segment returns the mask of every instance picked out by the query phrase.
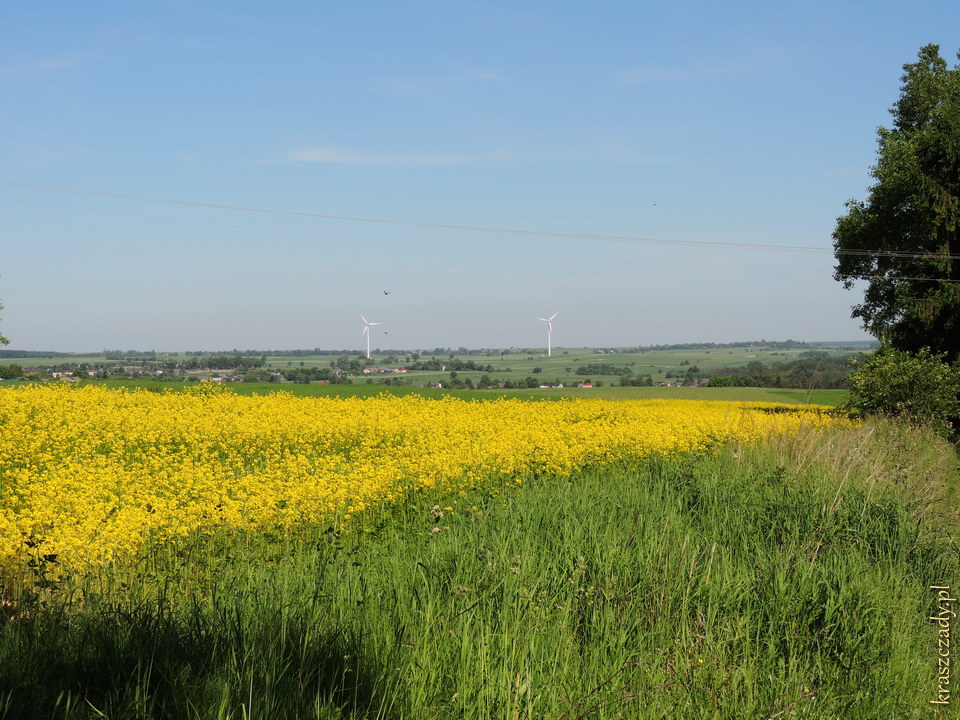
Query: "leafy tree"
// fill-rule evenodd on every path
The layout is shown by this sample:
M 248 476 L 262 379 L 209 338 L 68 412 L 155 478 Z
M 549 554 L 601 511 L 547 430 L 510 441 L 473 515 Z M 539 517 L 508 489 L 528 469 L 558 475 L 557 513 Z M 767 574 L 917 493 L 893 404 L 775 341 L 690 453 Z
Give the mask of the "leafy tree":
M 952 362 L 960 357 L 960 239 L 957 228 L 960 217 L 960 65 L 949 68 L 939 54 L 939 46 L 931 44 L 920 49 L 917 62 L 904 65 L 900 97 L 892 108 L 893 126 L 878 129 L 877 161 L 870 171 L 875 182 L 866 201 L 851 200 L 847 204 L 847 214 L 838 219 L 833 236 L 837 261 L 834 277 L 849 290 L 858 279 L 867 282 L 863 303 L 854 306 L 852 316 L 861 318 L 866 330 L 898 349 L 914 352 L 925 346 Z

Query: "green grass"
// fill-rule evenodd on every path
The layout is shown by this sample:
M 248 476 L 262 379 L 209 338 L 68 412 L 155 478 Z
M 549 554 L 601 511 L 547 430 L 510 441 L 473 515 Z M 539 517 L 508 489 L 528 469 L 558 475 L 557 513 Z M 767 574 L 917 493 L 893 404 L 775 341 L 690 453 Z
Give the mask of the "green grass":
M 277 536 L 215 535 L 157 549 L 145 558 L 32 597 L 7 594 L 0 622 L 0 718 L 558 718 L 929 718 L 936 658 L 929 585 L 959 583 L 956 548 L 936 528 L 954 516 L 929 512 L 943 504 L 944 485 L 955 482 L 956 457 L 930 437 L 882 426 L 818 438 L 809 436 L 580 474 L 572 478 L 530 478 L 491 493 L 422 492 L 397 506 L 367 512 L 345 533 L 320 526 Z

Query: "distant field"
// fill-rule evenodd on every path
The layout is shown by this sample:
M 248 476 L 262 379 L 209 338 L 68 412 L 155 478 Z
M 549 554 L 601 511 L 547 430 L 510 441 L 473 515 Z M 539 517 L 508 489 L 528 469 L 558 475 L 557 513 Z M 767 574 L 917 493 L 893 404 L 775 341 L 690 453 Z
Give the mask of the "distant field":
M 495 352 L 476 354 L 424 353 L 420 354 L 419 361 L 435 359 L 441 362 L 471 361 L 480 366 L 492 366 L 490 371 L 457 370 L 455 375 L 459 380 L 477 383 L 485 373 L 493 380 L 518 382 L 532 376 L 543 383 L 557 383 L 569 386 L 586 379 L 605 385 L 618 384 L 620 379 L 617 375 L 592 372 L 583 375 L 577 370 L 586 366 L 607 364 L 618 367 L 627 367 L 634 376 L 650 375 L 655 383 L 670 381 L 667 375 L 670 371 L 682 373 L 693 366 L 707 373 L 723 367 L 743 367 L 755 360 L 766 365 L 796 361 L 812 351 L 835 357 L 867 350 L 862 346 L 823 345 L 781 350 L 767 346 L 760 345 L 725 349 L 687 350 L 651 350 L 640 352 L 598 352 L 592 348 L 557 348 L 549 358 L 545 352 Z M 267 356 L 267 366 L 280 371 L 300 367 L 328 367 L 336 358 L 332 356 L 306 356 L 298 358 Z M 417 371 L 398 376 L 405 382 L 421 385 L 450 382 L 452 367 L 441 371 Z M 379 367 L 399 367 L 411 363 L 406 354 L 375 353 L 373 359 Z
M 804 357 L 804 353 L 812 351 L 827 353 L 830 357 L 865 351 L 863 346 L 822 345 L 780 350 L 760 345 L 725 349 L 689 350 L 651 350 L 640 352 L 614 352 L 602 353 L 593 348 L 555 348 L 551 356 L 547 356 L 545 351 L 529 353 L 513 352 L 506 353 L 494 352 L 487 354 L 454 354 L 455 358 L 464 361 L 472 360 L 479 365 L 490 364 L 496 372 L 509 368 L 516 374 L 531 374 L 535 367 L 541 367 L 543 377 L 573 374 L 578 366 L 594 363 L 607 363 L 619 366 L 630 366 L 634 374 L 652 374 L 655 379 L 670 370 L 697 366 L 706 371 L 721 367 L 743 367 L 753 360 L 769 364 L 775 362 L 787 362 Z M 287 367 L 326 367 L 336 358 L 332 356 L 318 356 L 288 357 L 267 355 L 267 365 L 281 370 Z M 396 353 L 373 352 L 376 365 L 386 366 L 406 364 L 407 355 Z M 436 359 L 442 361 L 450 358 L 450 353 L 420 353 L 420 360 Z
M 447 366 L 441 371 L 413 371 L 402 374 L 354 378 L 356 385 L 341 386 L 254 384 L 232 385 L 235 391 L 245 394 L 273 392 L 280 389 L 300 395 L 373 395 L 383 392 L 402 394 L 413 392 L 430 397 L 449 395 L 481 399 L 510 396 L 552 399 L 561 397 L 666 398 L 753 400 L 804 403 L 837 404 L 843 398 L 844 391 L 826 390 L 755 388 L 665 388 L 619 387 L 620 375 L 598 372 L 604 365 L 627 369 L 633 377 L 649 375 L 655 384 L 680 380 L 678 376 L 694 367 L 707 376 L 724 367 L 743 367 L 755 361 L 765 364 L 786 363 L 807 357 L 813 352 L 833 357 L 868 351 L 865 345 L 815 345 L 786 349 L 760 344 L 733 348 L 608 352 L 590 348 L 556 348 L 551 356 L 542 351 L 493 351 L 469 354 L 425 352 L 415 356 L 392 351 L 374 352 L 373 366 L 397 368 L 410 365 L 414 362 L 435 360 Z M 86 364 L 94 367 L 103 363 L 103 357 L 77 355 L 62 357 L 39 355 L 32 357 L 0 359 L 0 363 L 43 369 L 56 365 Z M 327 368 L 338 359 L 336 355 L 283 356 L 266 355 L 266 368 L 279 371 L 303 368 Z M 485 374 L 490 381 L 520 384 L 532 377 L 540 384 L 563 384 L 563 390 L 533 389 L 490 390 L 448 390 L 454 372 L 457 381 L 477 385 Z M 157 389 L 182 387 L 184 383 L 112 380 L 107 383 L 115 386 L 132 385 Z M 155 358 L 160 361 L 182 360 L 188 357 L 185 353 L 164 353 Z M 453 365 L 459 362 L 476 364 L 482 370 L 454 370 Z M 594 383 L 594 388 L 582 390 L 571 386 L 588 379 Z M 402 382 L 404 386 L 392 387 L 381 384 L 384 379 Z M 428 384 L 442 384 L 443 389 L 427 389 Z M 351 359 L 363 357 L 361 352 L 349 353 Z M 139 360 L 132 358 L 124 361 L 136 366 Z

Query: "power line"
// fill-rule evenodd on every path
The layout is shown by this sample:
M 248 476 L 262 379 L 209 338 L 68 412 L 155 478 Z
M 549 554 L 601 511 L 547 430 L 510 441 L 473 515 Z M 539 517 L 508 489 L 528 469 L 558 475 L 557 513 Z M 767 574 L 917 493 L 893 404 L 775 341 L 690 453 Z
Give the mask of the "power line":
M 917 281 L 931 281 L 941 283 L 960 283 L 960 280 L 956 280 L 947 278 L 917 277 L 890 275 L 866 275 L 838 274 L 836 277 L 852 279 L 871 279 L 894 280 Z
M 398 240 L 390 240 L 286 229 L 253 226 L 201 220 L 161 216 L 58 204 L 18 199 L 0 198 L 0 201 L 109 215 L 114 216 L 139 218 L 169 222 L 190 224 L 276 234 L 284 234 L 318 239 L 431 248 L 447 250 L 461 250 L 473 252 L 490 253 L 489 247 L 474 247 L 459 245 Z M 498 250 L 498 253 L 545 258 L 605 262 L 622 262 L 617 258 L 607 258 L 511 250 Z
M 0 180 L 0 186 L 18 189 L 81 195 L 104 198 L 248 212 L 294 216 L 401 226 L 489 233 L 613 241 L 617 242 L 661 244 L 730 249 L 757 249 L 781 251 L 823 252 L 829 249 L 814 247 L 684 240 L 583 233 L 576 233 L 420 222 L 355 216 L 346 216 L 312 212 L 298 211 L 162 198 L 154 198 L 85 189 L 33 184 Z
M 909 259 L 959 260 L 960 255 L 896 251 L 844 250 L 820 247 L 783 245 L 764 243 L 739 243 L 655 238 L 585 233 L 580 233 L 419 222 L 390 219 L 340 215 L 174 199 L 146 197 L 120 193 L 0 180 L 0 187 L 45 192 L 81 195 L 110 199 L 175 205 L 267 214 L 271 214 L 389 225 L 488 233 L 595 240 L 629 243 L 658 244 L 725 249 L 736 249 L 817 253 L 832 252 L 836 255 Z
M 61 204 L 19 199 L 0 198 L 4 202 L 87 212 L 114 216 L 140 218 L 159 221 L 200 225 L 274 234 L 285 234 L 319 239 L 432 248 L 490 254 L 490 247 L 475 247 L 451 244 L 383 239 L 244 225 L 211 221 L 161 216 Z M 620 264 L 624 262 L 621 258 L 584 256 L 505 249 L 496 253 L 529 257 L 584 261 L 608 262 Z M 742 267 L 726 267 L 715 265 L 696 265 L 673 262 L 668 263 L 644 260 L 643 265 L 686 269 L 723 270 L 734 272 L 746 270 Z M 784 273 L 792 275 L 801 275 L 811 277 L 822 277 L 822 274 L 806 273 Z

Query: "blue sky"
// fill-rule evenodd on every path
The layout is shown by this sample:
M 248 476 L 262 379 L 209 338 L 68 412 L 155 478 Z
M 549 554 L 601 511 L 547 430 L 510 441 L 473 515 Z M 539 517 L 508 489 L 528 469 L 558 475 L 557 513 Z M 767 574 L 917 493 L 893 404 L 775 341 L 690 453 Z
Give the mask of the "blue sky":
M 931 41 L 952 64 L 959 46 L 960 5 L 943 2 L 747 2 L 728 3 L 560 2 L 165 2 L 8 3 L 0 13 L 0 295 L 3 331 L 13 348 L 68 350 L 132 349 L 363 348 L 361 313 L 382 323 L 373 346 L 400 348 L 533 346 L 546 343 L 539 317 L 555 313 L 555 345 L 624 345 L 753 339 L 850 340 L 867 338 L 849 314 L 861 295 L 832 280 L 831 231 L 848 198 L 866 196 L 878 125 L 888 125 L 903 66 Z M 413 223 L 385 224 L 144 200 L 138 197 Z M 436 228 L 433 224 L 566 233 L 530 235 Z M 726 243 L 805 247 L 809 252 L 717 247 Z M 603 235 L 664 240 L 657 243 L 568 236 Z

